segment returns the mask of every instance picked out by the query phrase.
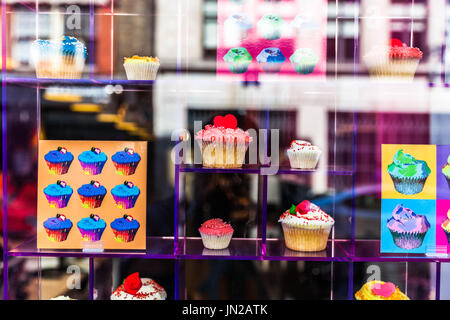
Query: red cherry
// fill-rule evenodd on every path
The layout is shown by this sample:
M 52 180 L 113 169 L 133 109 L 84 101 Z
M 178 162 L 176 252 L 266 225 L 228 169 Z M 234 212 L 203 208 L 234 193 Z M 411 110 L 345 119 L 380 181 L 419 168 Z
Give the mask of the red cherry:
M 303 200 L 298 206 L 297 204 L 296 211 L 299 212 L 301 214 L 307 214 L 310 210 L 311 203 L 307 200 Z
M 216 116 L 213 121 L 214 125 L 214 126 L 219 127 L 225 127 L 224 123 L 225 121 L 224 122 L 224 117 L 222 116 Z
M 142 283 L 138 272 L 135 272 L 127 277 L 124 282 L 124 291 L 130 294 L 135 295 L 139 290 L 142 286 Z
M 224 123 L 225 128 L 236 129 L 237 127 L 237 120 L 235 116 L 231 114 L 227 114 L 224 118 Z
M 402 47 L 403 45 L 402 41 L 398 39 L 394 38 L 395 39 L 391 39 L 390 42 L 391 47 Z

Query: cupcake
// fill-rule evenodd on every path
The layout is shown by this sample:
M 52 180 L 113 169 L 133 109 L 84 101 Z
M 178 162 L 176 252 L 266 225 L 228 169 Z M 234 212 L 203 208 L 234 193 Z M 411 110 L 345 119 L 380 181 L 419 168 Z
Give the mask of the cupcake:
M 72 162 L 74 158 L 72 153 L 68 152 L 67 148 L 62 147 L 58 147 L 57 150 L 50 151 L 43 157 L 46 162 L 50 173 L 54 175 L 62 175 L 67 173 Z
M 90 151 L 85 151 L 78 156 L 78 161 L 79 159 L 83 172 L 87 175 L 97 175 L 101 173 L 105 164 L 107 160 L 106 154 L 96 147 L 92 147 Z
M 225 20 L 224 25 L 224 41 L 227 47 L 232 46 L 239 45 L 240 41 L 244 39 L 248 36 L 248 32 L 252 27 L 252 23 L 248 17 L 244 14 L 233 14 Z
M 417 160 L 411 155 L 403 152 L 403 150 L 399 150 L 394 156 L 393 161 L 388 167 L 388 172 L 392 179 L 396 190 L 400 193 L 406 195 L 411 195 L 419 193 L 423 190 L 426 181 L 431 171 L 426 162 L 421 160 Z
M 44 40 L 38 39 L 33 42 L 31 46 L 31 65 L 35 66 L 36 74 L 37 78 L 54 78 L 56 67 L 56 58 L 57 52 L 55 43 L 49 40 Z
M 56 69 L 56 78 L 73 79 L 77 79 L 81 78 L 81 75 L 84 68 L 85 62 L 86 57 L 87 59 L 87 51 L 85 45 L 79 41 L 74 37 L 63 36 L 60 42 L 57 43 L 59 54 L 58 53 L 59 59 L 57 60 L 59 63 Z
M 223 58 L 224 61 L 226 62 L 230 72 L 232 73 L 239 74 L 247 72 L 249 66 L 252 60 L 252 57 L 246 49 L 242 47 L 234 47 L 236 48 L 231 48 Z
M 81 78 L 81 76 L 87 56 L 87 51 L 85 45 L 75 38 L 64 35 L 60 41 L 41 40 L 39 39 L 34 41 L 31 47 L 31 55 L 32 63 L 35 67 L 37 76 L 39 78 L 52 78 L 75 79 Z
M 149 278 L 140 278 L 137 272 L 128 276 L 124 281 L 111 295 L 111 300 L 166 300 L 167 294 L 163 287 L 162 287 L 153 280 Z
M 116 152 L 111 158 L 113 162 L 117 174 L 122 175 L 132 175 L 134 174 L 139 163 L 141 159 L 140 155 L 131 148 L 125 148 L 124 151 Z
M 312 17 L 314 16 L 307 16 L 303 14 L 298 14 L 290 24 L 290 26 L 294 31 L 297 36 L 297 37 L 301 35 L 300 34 L 309 32 L 310 31 L 317 30 L 319 27 L 319 23 Z
M 269 40 L 275 40 L 281 38 L 283 23 L 284 25 L 284 21 L 280 15 L 276 14 L 266 14 L 258 21 L 257 26 L 259 35 L 263 38 Z
M 81 234 L 84 241 L 89 241 L 94 242 L 100 240 L 104 231 L 106 227 L 106 222 L 97 215 L 91 214 L 89 217 L 81 219 L 77 224 L 77 226 Z
M 403 79 L 412 81 L 423 54 L 419 48 L 413 48 L 408 46 L 397 39 L 392 39 L 389 46 L 374 49 L 362 58 L 367 66 L 371 78 L 381 79 L 385 78 Z
M 401 292 L 397 286 L 390 282 L 386 282 L 373 280 L 364 284 L 362 288 L 354 295 L 357 300 L 410 300 L 405 294 Z
M 312 252 L 324 250 L 326 248 L 329 235 L 334 223 L 334 219 L 323 211 L 316 205 L 306 200 L 296 206 L 292 205 L 290 209 L 283 213 L 278 221 L 281 222 L 285 240 L 286 247 L 291 250 L 298 251 Z
M 105 196 L 107 192 L 106 188 L 97 181 L 92 180 L 89 184 L 85 184 L 80 187 L 77 191 L 80 197 L 82 203 L 82 207 L 87 208 L 94 209 L 100 207 Z
M 133 241 L 138 230 L 140 226 L 139 222 L 130 215 L 125 214 L 122 218 L 118 218 L 114 220 L 111 224 L 111 228 L 113 231 L 116 241 L 121 242 L 125 242 L 125 243 Z
M 404 207 L 401 204 L 397 205 L 392 214 L 392 217 L 387 220 L 387 227 L 391 233 L 394 242 L 397 247 L 404 249 L 414 249 L 420 247 L 422 244 L 427 231 L 430 229 L 430 225 L 425 215 L 416 215 L 411 209 Z
M 55 208 L 62 208 L 66 207 L 73 193 L 73 189 L 63 181 L 58 180 L 56 184 L 50 184 L 44 189 L 44 193 L 49 203 L 50 207 Z
M 43 225 L 46 232 L 49 240 L 55 242 L 61 242 L 66 240 L 70 231 L 72 227 L 73 223 L 62 214 L 57 214 L 56 217 L 50 218 L 44 221 Z
M 450 189 L 450 154 L 447 160 L 447 162 L 442 168 L 442 173 L 445 177 L 449 187 Z
M 311 143 L 307 141 L 297 140 L 292 140 L 290 147 L 287 151 L 288 156 L 291 168 L 300 169 L 315 169 L 319 160 L 321 154 L 321 150 L 316 146 L 311 145 Z
M 116 206 L 122 209 L 129 209 L 134 207 L 137 200 L 139 196 L 140 192 L 139 188 L 129 181 L 125 181 L 123 184 L 117 185 L 111 190 L 111 193 L 115 202 L 116 202 Z
M 68 296 L 66 296 L 60 295 L 62 296 L 58 296 L 50 299 L 51 300 L 76 300 L 78 299 L 73 299 Z
M 447 214 L 447 218 L 441 225 L 441 226 L 445 233 L 447 237 L 448 242 L 450 245 L 450 210 L 448 210 Z
M 257 57 L 257 61 L 259 64 L 262 71 L 270 73 L 274 73 L 279 72 L 282 66 L 286 59 L 285 57 L 279 48 L 272 47 L 263 49 Z
M 223 168 L 241 168 L 245 160 L 245 156 L 249 143 L 253 141 L 253 139 L 248 132 L 237 127 L 237 120 L 233 115 L 229 114 L 225 116 L 216 116 L 214 119 L 214 125 L 208 125 L 196 134 L 195 139 L 199 144 L 202 151 L 202 161 L 204 167 Z
M 124 66 L 128 80 L 155 80 L 160 64 L 158 57 L 152 57 L 144 56 L 142 57 L 135 55 L 131 58 L 125 57 L 124 60 Z
M 203 223 L 199 229 L 199 232 L 201 236 L 204 247 L 208 249 L 219 250 L 226 249 L 229 245 L 234 231 L 230 224 L 226 223 L 220 219 L 210 219 Z
M 302 49 L 297 49 L 294 53 L 290 58 L 292 64 L 298 74 L 305 75 L 313 73 L 315 67 L 319 60 L 319 58 L 313 50 L 309 48 L 300 48 Z

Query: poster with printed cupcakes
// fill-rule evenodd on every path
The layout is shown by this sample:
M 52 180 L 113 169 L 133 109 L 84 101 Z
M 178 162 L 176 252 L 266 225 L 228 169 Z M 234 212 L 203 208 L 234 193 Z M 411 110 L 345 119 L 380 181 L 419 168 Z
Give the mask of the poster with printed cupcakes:
M 147 142 L 133 141 L 67 141 L 41 140 L 39 144 L 38 179 L 38 197 L 37 220 L 38 228 L 37 247 L 41 249 L 86 249 L 92 244 L 105 249 L 128 250 L 146 250 L 146 205 L 147 183 Z
M 327 37 L 327 0 L 310 0 L 306 1 L 290 0 L 271 1 L 257 0 L 234 1 L 230 0 L 218 0 L 217 47 L 217 77 L 221 80 L 256 81 L 267 80 L 310 80 L 315 79 L 322 80 L 326 77 Z

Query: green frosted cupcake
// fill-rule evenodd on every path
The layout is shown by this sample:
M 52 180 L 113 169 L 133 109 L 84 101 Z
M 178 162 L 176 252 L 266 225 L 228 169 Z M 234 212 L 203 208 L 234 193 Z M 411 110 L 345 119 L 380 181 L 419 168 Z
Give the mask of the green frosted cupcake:
M 445 177 L 450 189 L 450 155 L 447 160 L 447 163 L 443 166 L 442 171 L 442 172 Z
M 315 53 L 312 49 L 308 48 L 300 48 L 302 49 L 297 49 L 294 53 L 290 58 L 290 60 L 295 69 L 297 73 L 303 75 L 310 74 L 313 72 L 316 65 L 319 60 L 318 56 Z
M 403 150 L 399 150 L 394 156 L 393 161 L 388 167 L 388 171 L 393 181 L 395 189 L 401 194 L 410 195 L 416 194 L 422 191 L 427 178 L 431 172 L 431 171 L 426 162 L 422 160 L 417 160 L 411 155 L 403 152 Z
M 283 23 L 284 25 L 284 21 L 280 15 L 276 14 L 265 14 L 259 21 L 257 25 L 259 35 L 263 38 L 270 40 L 275 40 L 281 38 Z
M 248 67 L 252 61 L 252 57 L 246 49 L 242 47 L 237 47 L 229 50 L 227 54 L 222 58 L 227 64 L 229 68 L 230 72 L 238 74 L 247 72 Z

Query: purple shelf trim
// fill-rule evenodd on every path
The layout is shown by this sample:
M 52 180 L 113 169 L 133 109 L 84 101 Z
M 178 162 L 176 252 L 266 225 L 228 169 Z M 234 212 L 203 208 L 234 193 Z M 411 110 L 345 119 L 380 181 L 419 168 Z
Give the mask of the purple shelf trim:
M 241 168 L 210 168 L 202 167 L 202 165 L 184 165 L 180 167 L 180 172 L 199 173 L 227 173 L 250 174 L 261 174 L 261 166 L 255 165 L 246 165 Z M 284 174 L 314 174 L 318 170 L 313 170 L 293 169 L 284 167 L 280 167 L 277 174 L 279 175 Z M 351 175 L 353 174 L 352 170 L 334 170 L 330 168 L 327 172 L 330 175 Z
M 2 22 L 1 26 L 2 42 L 2 156 L 3 188 L 2 192 L 3 194 L 3 227 L 2 225 L 3 231 L 3 299 L 8 301 L 8 242 L 7 219 L 8 212 L 7 177 L 7 128 L 7 102 L 6 93 L 7 85 L 5 80 L 6 76 L 6 68 L 7 54 L 6 47 L 7 33 L 6 4 L 6 0 L 1 0 L 1 12 Z

